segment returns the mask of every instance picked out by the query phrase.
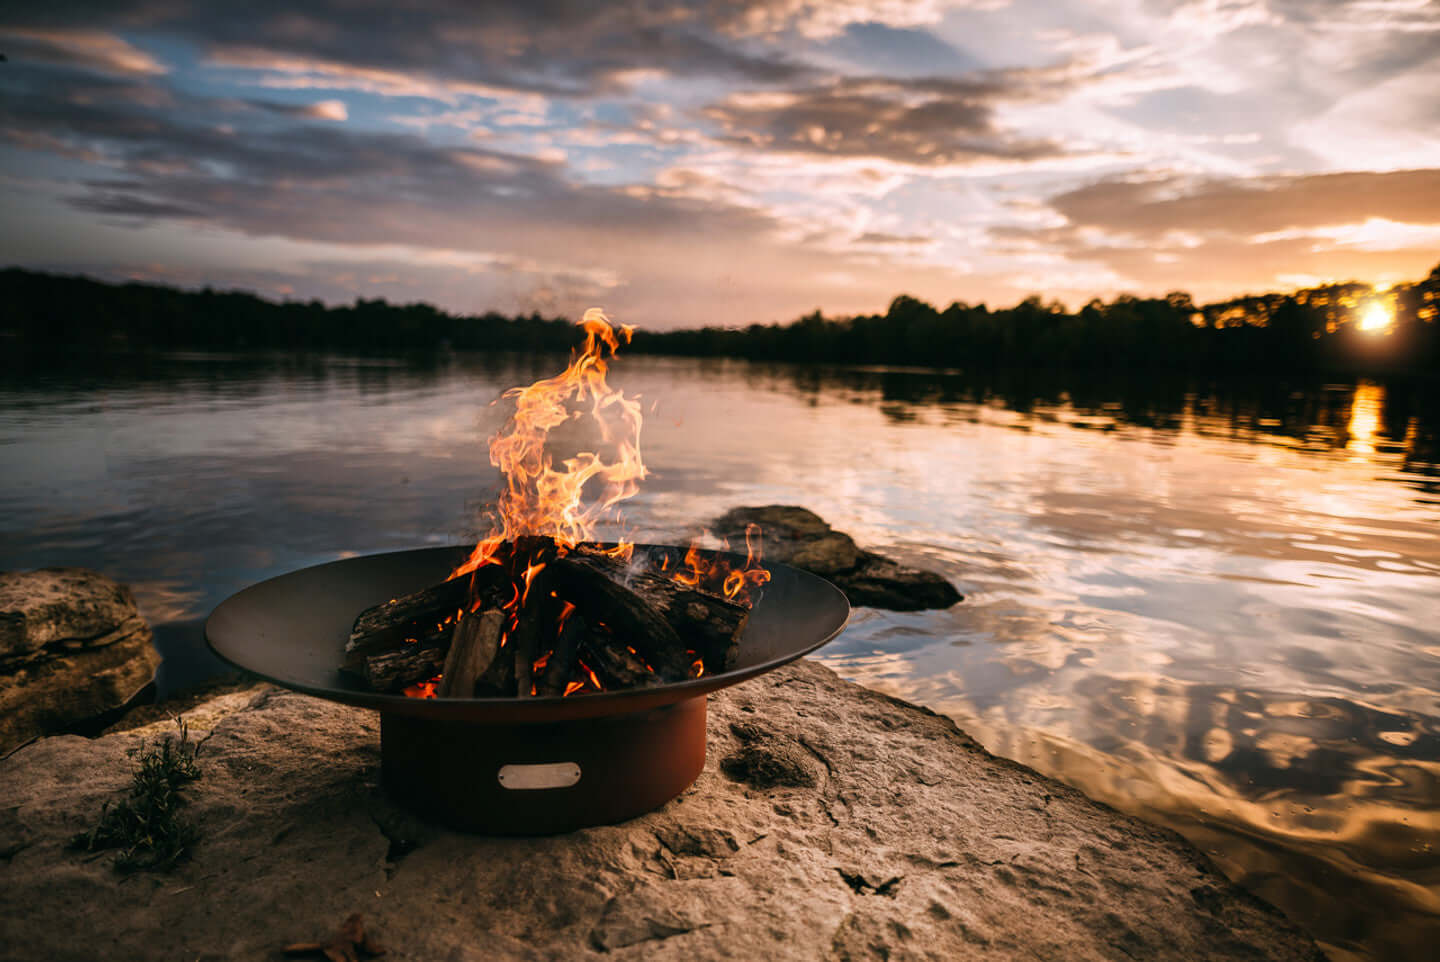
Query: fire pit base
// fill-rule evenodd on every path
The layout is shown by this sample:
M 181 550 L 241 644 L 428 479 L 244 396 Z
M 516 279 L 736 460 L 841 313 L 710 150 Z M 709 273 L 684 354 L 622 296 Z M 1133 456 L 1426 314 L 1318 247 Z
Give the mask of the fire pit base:
M 706 751 L 706 697 L 702 695 L 656 709 L 600 718 L 544 723 L 504 724 L 435 720 L 381 712 L 382 783 L 397 801 L 426 818 L 460 831 L 500 835 L 544 835 L 622 821 L 655 809 L 690 786 L 704 767 Z

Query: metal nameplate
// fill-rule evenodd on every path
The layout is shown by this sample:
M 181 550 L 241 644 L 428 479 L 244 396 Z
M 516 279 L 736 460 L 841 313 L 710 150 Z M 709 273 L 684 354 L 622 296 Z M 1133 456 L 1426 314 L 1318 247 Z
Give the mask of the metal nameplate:
M 541 764 L 508 764 L 501 767 L 498 772 L 498 781 L 505 789 L 516 790 L 532 790 L 570 787 L 578 783 L 581 777 L 581 769 L 577 763 L 543 763 Z

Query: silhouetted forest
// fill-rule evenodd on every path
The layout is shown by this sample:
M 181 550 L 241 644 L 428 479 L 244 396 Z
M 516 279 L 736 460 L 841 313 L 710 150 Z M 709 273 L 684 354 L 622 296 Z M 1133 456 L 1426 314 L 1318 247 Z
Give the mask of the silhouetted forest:
M 828 319 L 817 311 L 790 323 L 662 332 L 638 331 L 632 349 L 637 352 L 811 362 L 904 364 L 944 367 L 1073 367 L 1199 371 L 1312 371 L 1440 373 L 1440 267 L 1423 280 L 1378 291 L 1363 283 L 1345 283 L 1198 305 L 1183 291 L 1152 299 L 1122 295 L 1109 302 L 1094 299 L 1076 312 L 1036 296 L 1001 310 L 956 301 L 942 310 L 908 295 L 895 298 L 885 313 Z M 277 303 L 242 292 L 189 291 L 143 283 L 112 284 L 78 277 L 11 269 L 0 271 L 0 344 L 24 349 L 49 347 L 328 350 L 381 353 L 481 350 L 564 351 L 576 340 L 570 320 L 540 316 L 454 315 L 424 303 L 393 305 L 379 298 L 331 308 L 318 301 Z M 1385 331 L 1362 331 L 1360 319 L 1377 304 L 1395 320 Z

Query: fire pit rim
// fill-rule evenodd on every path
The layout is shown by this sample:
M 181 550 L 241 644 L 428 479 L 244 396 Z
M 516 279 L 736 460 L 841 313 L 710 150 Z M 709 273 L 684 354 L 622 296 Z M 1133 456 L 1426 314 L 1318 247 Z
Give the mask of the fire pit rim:
M 287 675 L 283 669 L 247 657 L 246 637 L 253 634 L 253 616 L 245 615 L 246 604 L 277 589 L 277 584 L 347 566 L 414 560 L 418 565 L 433 564 L 446 555 L 455 556 L 447 564 L 452 568 L 470 552 L 471 545 L 449 545 L 360 555 L 301 568 L 250 585 L 218 604 L 205 623 L 204 636 L 210 650 L 228 664 L 286 688 L 325 699 L 383 712 L 437 720 L 542 724 L 647 711 L 704 695 L 749 679 L 804 656 L 832 640 L 846 627 L 851 605 L 840 590 L 822 577 L 781 563 L 766 563 L 777 583 L 799 585 L 823 597 L 829 618 L 811 638 L 764 661 L 708 676 L 646 688 L 631 689 L 568 697 L 552 696 L 418 699 L 402 695 L 309 683 Z M 703 554 L 743 562 L 744 555 L 708 550 Z M 665 546 L 637 545 L 637 551 Z

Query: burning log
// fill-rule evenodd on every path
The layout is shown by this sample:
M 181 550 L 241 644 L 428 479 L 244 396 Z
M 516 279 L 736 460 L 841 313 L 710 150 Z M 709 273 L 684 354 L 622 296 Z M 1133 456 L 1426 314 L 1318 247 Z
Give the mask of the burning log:
M 388 649 L 410 637 L 418 641 L 438 640 L 448 628 L 444 619 L 451 617 L 465 605 L 470 591 L 468 579 L 453 579 L 372 607 L 361 612 L 354 622 L 346 648 L 348 655 Z
M 435 585 L 362 611 L 354 623 L 345 651 L 344 670 L 363 678 L 370 689 L 394 693 L 439 674 L 445 662 L 448 637 L 469 596 L 469 579 L 458 579 Z
M 593 636 L 581 645 L 579 658 L 594 671 L 606 690 L 626 689 L 648 687 L 659 683 L 660 679 L 634 648 L 617 644 L 612 639 Z
M 457 619 L 466 607 L 475 607 L 476 600 L 492 607 L 501 607 L 503 589 L 509 583 L 500 568 L 492 565 L 478 569 L 467 577 L 454 578 L 364 610 L 356 617 L 346 646 L 347 662 L 353 667 L 359 667 L 358 656 L 369 652 L 389 650 L 409 639 L 428 645 L 444 645 Z
M 647 570 L 627 571 L 626 566 L 610 556 L 583 547 L 566 559 L 602 572 L 613 582 L 621 581 L 664 619 L 703 659 L 707 672 L 717 673 L 732 667 L 738 651 L 738 639 L 748 621 L 750 609 L 747 605 L 676 581 L 662 573 Z
M 528 587 L 528 594 L 537 599 L 521 608 L 521 615 L 512 635 L 515 681 L 517 694 L 521 697 L 528 697 L 535 693 L 534 686 L 533 664 L 539 656 L 539 637 L 542 627 L 553 629 L 561 606 L 551 596 L 550 586 L 553 580 L 552 561 L 532 577 Z
M 346 668 L 353 673 L 361 675 L 372 690 L 383 692 L 398 692 L 410 685 L 430 679 L 441 672 L 446 661 L 446 650 L 441 647 L 427 647 L 417 643 L 404 645 L 396 649 L 362 656 L 356 661 L 347 662 Z
M 466 577 L 454 578 L 361 611 L 354 622 L 345 650 L 343 670 L 363 678 L 374 691 L 396 692 L 444 673 L 457 641 L 463 640 L 475 650 L 460 652 L 462 666 L 474 658 L 475 672 L 469 686 L 474 689 L 477 677 L 490 694 L 513 694 L 514 668 L 505 669 L 495 655 L 500 643 L 498 636 L 491 642 L 479 609 L 493 610 L 503 618 L 500 610 L 510 578 L 499 565 L 487 565 L 476 570 Z M 446 689 L 463 687 L 463 677 L 451 683 Z M 496 648 L 485 658 L 480 656 L 492 644 Z
M 474 695 L 481 697 L 513 697 L 517 694 L 515 662 L 513 656 L 513 648 L 509 652 L 503 649 L 481 676 L 474 688 Z
M 576 671 L 581 643 L 588 637 L 590 631 L 589 622 L 571 606 L 571 611 L 565 616 L 554 647 L 547 658 L 536 683 L 538 694 L 542 696 L 564 696 Z
M 504 613 L 498 609 L 490 609 L 480 613 L 472 613 L 462 617 L 455 625 L 450 648 L 443 665 L 443 676 L 437 690 L 438 697 L 470 697 L 474 692 L 477 681 L 487 671 L 499 652 L 501 636 L 505 619 Z
M 503 697 L 556 696 L 599 687 L 611 690 L 673 682 L 733 668 L 739 637 L 749 619 L 749 606 L 673 579 L 673 575 L 627 563 L 595 545 L 580 545 L 563 555 L 552 540 L 528 537 L 497 550 L 495 560 L 470 574 L 367 609 L 357 617 L 347 647 L 345 667 L 376 691 L 395 692 L 441 677 L 426 689 L 439 697 Z
M 593 623 L 607 627 L 614 639 L 634 647 L 662 680 L 668 682 L 681 681 L 691 676 L 691 665 L 684 644 L 676 631 L 652 605 L 625 585 L 612 579 L 605 566 L 585 557 L 571 556 L 553 562 L 554 576 L 559 594 L 577 605 Z

